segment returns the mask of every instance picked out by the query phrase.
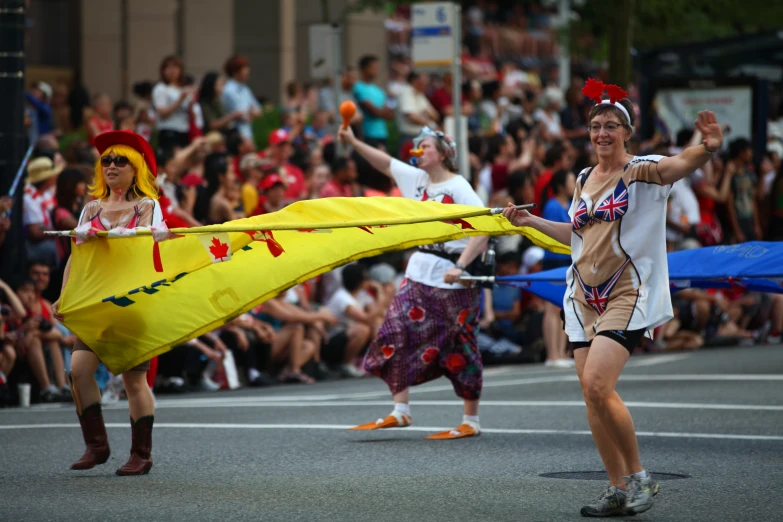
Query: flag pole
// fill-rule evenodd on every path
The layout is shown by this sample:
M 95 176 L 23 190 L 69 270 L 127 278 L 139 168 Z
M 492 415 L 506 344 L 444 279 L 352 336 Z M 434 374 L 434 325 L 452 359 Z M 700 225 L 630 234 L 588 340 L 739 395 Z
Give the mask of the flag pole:
M 319 223 L 282 224 L 278 225 L 249 224 L 245 225 L 236 224 L 229 227 L 222 225 L 214 225 L 186 228 L 178 228 L 168 229 L 172 235 L 226 233 L 239 232 L 251 232 L 297 230 L 312 230 L 367 227 L 374 226 L 388 226 L 434 222 L 440 222 L 484 216 L 500 215 L 507 207 L 498 207 L 496 208 L 486 208 L 471 212 L 449 215 L 375 220 L 356 222 Z M 136 228 L 124 233 L 105 231 L 96 231 L 90 234 L 99 237 L 109 237 L 113 239 L 127 237 L 152 236 L 154 232 L 149 228 Z M 73 237 L 78 234 L 73 230 L 67 231 L 44 231 L 44 236 Z M 515 205 L 516 210 L 525 210 L 535 208 L 535 204 Z

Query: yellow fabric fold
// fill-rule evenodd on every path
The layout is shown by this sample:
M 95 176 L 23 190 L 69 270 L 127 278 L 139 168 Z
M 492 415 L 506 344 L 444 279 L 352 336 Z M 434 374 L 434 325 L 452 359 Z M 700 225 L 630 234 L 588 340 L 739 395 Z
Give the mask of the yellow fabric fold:
M 570 253 L 570 248 L 533 229 L 513 227 L 503 216 L 459 217 L 489 210 L 468 206 L 415 201 L 399 198 L 331 198 L 295 203 L 276 213 L 238 220 L 212 227 L 210 234 L 192 234 L 155 244 L 151 236 L 114 239 L 97 238 L 73 247 L 70 276 L 62 295 L 60 309 L 66 326 L 92 349 L 113 373 L 119 374 L 188 340 L 210 331 L 293 286 L 351 261 L 395 250 L 458 239 L 466 236 L 524 234 L 537 245 L 557 253 Z M 228 232 L 237 225 L 255 225 L 271 228 L 270 232 Z M 343 228 L 313 230 L 326 223 Z M 377 223 L 401 222 L 410 220 L 409 224 L 386 226 Z

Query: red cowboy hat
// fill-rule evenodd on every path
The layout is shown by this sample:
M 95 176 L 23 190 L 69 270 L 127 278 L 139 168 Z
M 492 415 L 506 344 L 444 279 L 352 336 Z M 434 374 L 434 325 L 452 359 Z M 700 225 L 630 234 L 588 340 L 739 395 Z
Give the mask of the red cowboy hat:
M 141 136 L 129 130 L 120 130 L 116 131 L 111 131 L 100 134 L 95 137 L 95 145 L 101 156 L 108 147 L 115 145 L 125 145 L 132 148 L 141 154 L 152 174 L 157 177 L 157 167 L 155 154 L 150 144 Z

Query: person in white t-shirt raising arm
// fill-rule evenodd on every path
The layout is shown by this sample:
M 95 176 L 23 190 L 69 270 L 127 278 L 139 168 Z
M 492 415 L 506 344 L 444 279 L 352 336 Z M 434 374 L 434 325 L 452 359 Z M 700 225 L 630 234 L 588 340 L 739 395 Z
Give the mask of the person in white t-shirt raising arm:
M 351 428 L 356 431 L 409 426 L 412 421 L 409 399 L 409 387 L 445 376 L 451 381 L 457 395 L 464 400 L 464 420 L 456 429 L 432 435 L 428 439 L 447 439 L 476 436 L 480 434 L 478 411 L 482 382 L 482 362 L 475 336 L 479 321 L 480 288 L 467 287 L 460 283 L 460 277 L 485 248 L 488 238 L 483 235 L 420 248 L 409 260 L 404 280 L 388 311 L 376 339 L 371 343 L 364 360 L 364 369 L 383 379 L 389 387 L 394 399 L 394 411 L 384 419 Z M 483 203 L 465 178 L 457 174 L 456 147 L 454 140 L 442 133 L 423 127 L 413 144 L 420 154 L 413 159 L 419 168 L 404 163 L 357 139 L 350 128 L 339 130 L 338 138 L 352 147 L 376 169 L 394 179 L 404 198 L 483 207 Z

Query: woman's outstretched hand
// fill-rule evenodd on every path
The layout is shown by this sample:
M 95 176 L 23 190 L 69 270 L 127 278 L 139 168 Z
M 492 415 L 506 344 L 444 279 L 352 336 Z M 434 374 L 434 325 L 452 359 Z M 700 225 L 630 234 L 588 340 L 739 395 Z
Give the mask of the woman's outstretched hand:
M 526 226 L 530 226 L 530 222 L 533 217 L 527 210 L 518 210 L 515 208 L 513 203 L 508 203 L 507 208 L 503 210 L 502 215 L 511 222 L 512 225 L 519 227 Z
M 351 146 L 353 145 L 356 139 L 354 134 L 350 126 L 343 128 L 342 125 L 338 131 L 337 137 L 340 141 L 345 144 Z
M 723 137 L 721 126 L 718 122 L 714 112 L 705 110 L 698 113 L 698 118 L 695 122 L 695 126 L 701 133 L 703 137 L 703 145 L 711 152 L 718 151 L 722 145 Z

